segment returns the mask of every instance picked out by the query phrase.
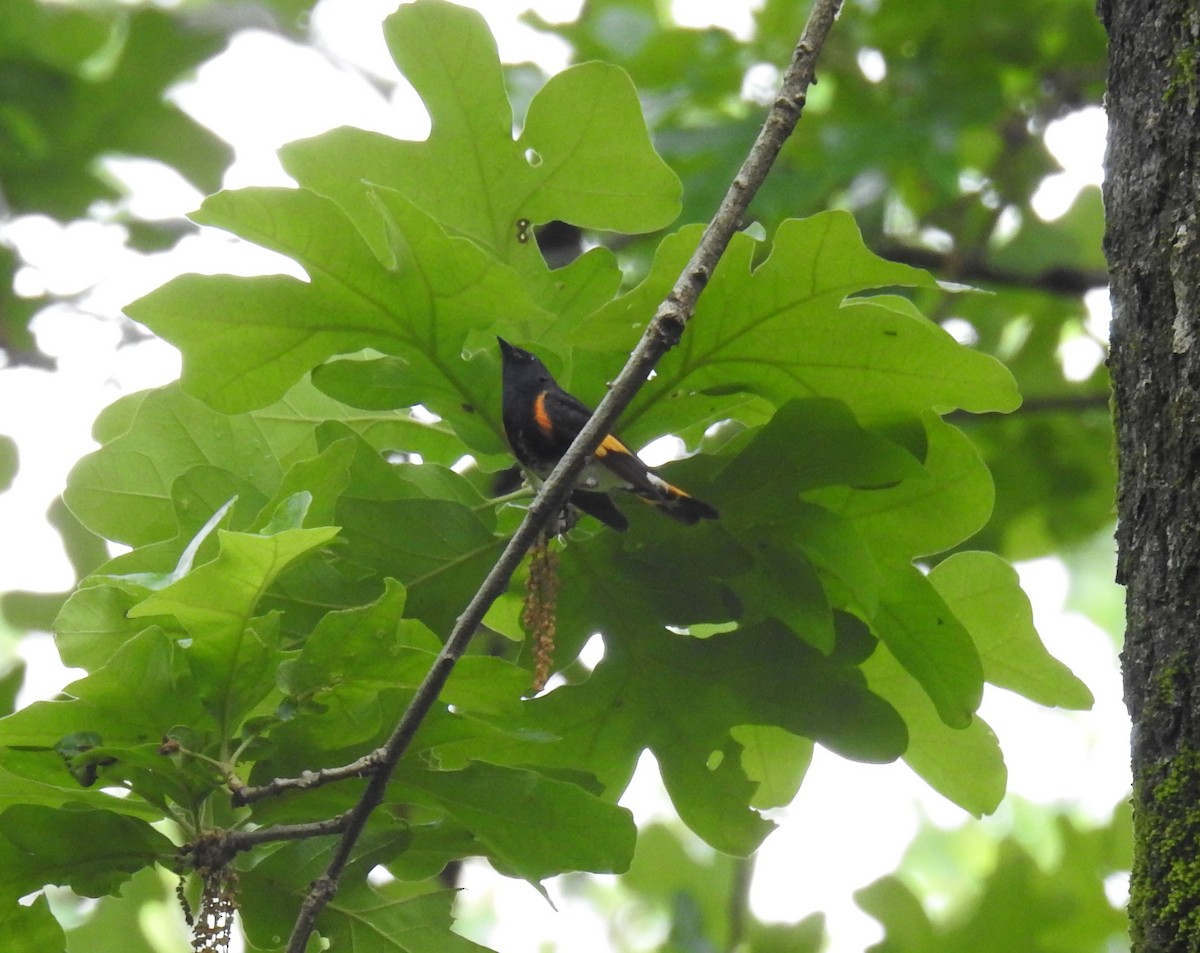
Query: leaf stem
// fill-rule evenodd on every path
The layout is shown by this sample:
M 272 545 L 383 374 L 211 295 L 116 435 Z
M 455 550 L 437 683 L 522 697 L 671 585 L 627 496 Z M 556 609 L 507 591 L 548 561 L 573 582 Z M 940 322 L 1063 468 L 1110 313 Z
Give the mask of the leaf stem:
M 519 489 L 507 494 L 487 499 L 472 508 L 472 512 L 477 512 L 485 509 L 494 508 L 512 502 L 523 499 L 532 498 L 534 495 L 534 490 L 528 486 L 523 486 Z

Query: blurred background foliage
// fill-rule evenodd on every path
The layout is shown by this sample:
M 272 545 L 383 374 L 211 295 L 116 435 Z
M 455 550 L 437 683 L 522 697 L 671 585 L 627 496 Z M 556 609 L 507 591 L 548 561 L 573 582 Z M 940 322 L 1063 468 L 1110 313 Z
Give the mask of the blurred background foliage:
M 1101 105 L 1106 72 L 1104 35 L 1090 0 L 965 0 L 950 7 L 935 0 L 848 0 L 827 48 L 800 127 L 752 208 L 754 226 L 772 234 L 782 219 L 838 207 L 852 211 L 873 251 L 929 270 L 944 283 L 918 303 L 960 339 L 1002 359 L 1015 373 L 1026 403 L 1016 414 L 961 420 L 995 475 L 997 490 L 994 517 L 972 545 L 1017 560 L 1058 555 L 1071 571 L 1073 603 L 1119 638 L 1120 615 L 1110 578 L 1113 470 L 1104 347 L 1102 213 L 1098 188 L 1086 187 L 1051 221 L 1037 214 L 1039 189 L 1061 170 L 1044 135 L 1054 122 Z M 129 248 L 148 255 L 173 245 L 198 228 L 186 220 L 141 218 L 109 159 L 132 158 L 166 165 L 205 194 L 218 189 L 234 156 L 232 148 L 176 105 L 168 94 L 244 30 L 267 30 L 300 44 L 319 43 L 310 28 L 311 0 L 189 0 L 176 4 L 7 0 L 0 9 L 0 226 L 31 216 L 119 225 Z M 865 887 L 855 899 L 886 931 L 876 950 L 1109 950 L 1123 946 L 1123 919 L 1103 888 L 1127 866 L 1128 815 L 1117 810 L 1110 827 L 1084 829 L 1064 811 L 1025 805 L 1010 811 L 1003 836 L 970 825 L 950 833 L 929 827 L 916 839 L 897 874 Z M 525 24 L 569 43 L 572 62 L 599 58 L 626 68 L 637 86 L 656 147 L 684 182 L 683 223 L 706 221 L 743 157 L 808 10 L 808 0 L 766 0 L 754 11 L 751 35 L 678 25 L 666 0 L 585 0 L 576 18 L 564 24 L 526 12 Z M 749 866 L 696 848 L 688 834 L 668 824 L 645 829 L 633 870 L 614 884 L 574 878 L 569 886 L 609 918 L 612 948 L 682 951 L 745 948 L 757 951 L 815 951 L 826 941 L 820 916 L 789 925 L 758 924 L 745 905 Z M 55 359 L 40 348 L 31 323 L 45 308 L 66 303 L 86 309 L 86 287 L 65 293 L 21 291 L 22 248 L 0 229 L 0 374 L 22 366 L 54 374 Z M 149 926 L 123 934 L 132 910 L 162 907 L 165 889 L 145 879 L 70 933 L 72 949 L 168 949 Z M 0 602 L 0 711 L 10 711 L 24 676 L 14 646 L 22 633 L 47 629 L 65 594 L 8 592 Z M 644 273 L 661 236 L 581 235 L 566 227 L 541 235 L 548 259 L 594 241 L 618 247 L 630 281 Z M 106 549 L 57 502 L 48 515 L 78 576 L 104 561 Z M 532 63 L 513 63 L 506 73 L 518 120 L 545 75 Z M 0 435 L 0 493 L 8 488 L 20 466 L 17 444 Z M 147 332 L 116 313 L 103 315 L 131 343 Z M 71 922 L 69 899 L 57 897 L 60 919 Z M 366 76 L 385 95 L 395 79 Z

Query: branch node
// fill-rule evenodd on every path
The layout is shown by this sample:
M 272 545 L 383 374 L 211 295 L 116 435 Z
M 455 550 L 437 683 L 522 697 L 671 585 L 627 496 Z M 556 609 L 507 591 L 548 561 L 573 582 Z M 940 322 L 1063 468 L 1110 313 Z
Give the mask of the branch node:
M 316 901 L 323 907 L 336 892 L 337 880 L 327 874 L 323 874 L 311 883 L 308 898 Z

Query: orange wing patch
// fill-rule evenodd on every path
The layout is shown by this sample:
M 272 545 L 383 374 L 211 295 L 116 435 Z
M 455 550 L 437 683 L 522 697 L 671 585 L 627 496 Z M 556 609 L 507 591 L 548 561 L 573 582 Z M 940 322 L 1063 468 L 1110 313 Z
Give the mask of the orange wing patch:
M 611 434 L 605 437 L 596 451 L 596 456 L 602 458 L 611 452 L 621 454 L 632 455 L 628 448 L 619 440 Z
M 552 434 L 554 429 L 552 421 L 546 410 L 545 404 L 547 392 L 543 391 L 536 396 L 533 409 L 535 423 L 547 435 Z

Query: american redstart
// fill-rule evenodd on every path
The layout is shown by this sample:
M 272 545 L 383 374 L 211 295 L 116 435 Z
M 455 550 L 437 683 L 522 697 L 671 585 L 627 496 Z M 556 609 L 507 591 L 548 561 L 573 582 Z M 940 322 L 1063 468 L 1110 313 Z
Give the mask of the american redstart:
M 498 338 L 503 360 L 502 418 L 509 445 L 519 462 L 538 477 L 545 479 L 590 418 L 593 411 L 559 386 L 547 368 L 535 355 Z M 612 489 L 624 489 L 679 522 L 690 525 L 702 519 L 716 519 L 720 514 L 712 507 L 660 478 L 615 436 L 607 434 L 578 477 L 569 501 L 576 507 L 621 532 L 628 528 L 628 520 L 607 494 Z

